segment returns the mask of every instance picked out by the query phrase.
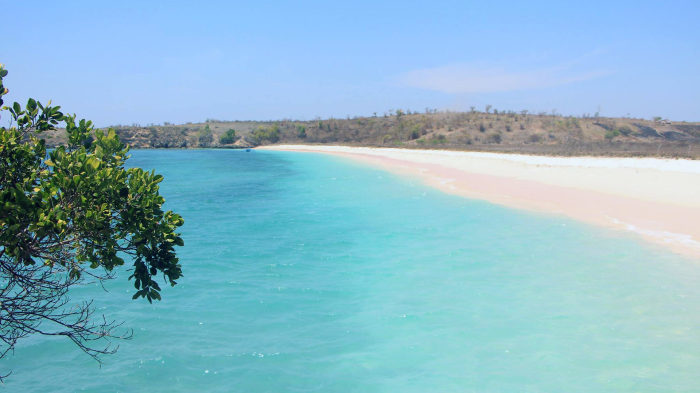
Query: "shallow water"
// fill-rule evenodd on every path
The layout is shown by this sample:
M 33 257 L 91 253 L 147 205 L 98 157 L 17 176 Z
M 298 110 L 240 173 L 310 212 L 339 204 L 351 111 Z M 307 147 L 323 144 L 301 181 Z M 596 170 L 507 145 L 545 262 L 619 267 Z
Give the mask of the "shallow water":
M 77 290 L 74 295 L 95 297 L 99 310 L 134 329 L 134 339 L 122 342 L 117 354 L 105 357 L 102 368 L 66 340 L 38 337 L 27 339 L 0 366 L 14 373 L 0 390 L 30 392 L 60 391 L 247 392 L 691 392 L 700 391 L 700 265 L 622 233 L 591 227 L 561 218 L 506 209 L 482 202 L 446 195 L 414 181 L 336 157 L 288 152 L 202 150 L 186 151 L 132 151 L 131 165 L 155 169 L 166 177 L 161 189 L 168 207 L 186 217 L 182 231 L 186 245 L 180 252 L 185 276 L 176 287 L 163 289 L 163 301 L 156 304 L 130 300 L 133 290 L 126 271 L 107 285 L 109 293 L 94 285 Z

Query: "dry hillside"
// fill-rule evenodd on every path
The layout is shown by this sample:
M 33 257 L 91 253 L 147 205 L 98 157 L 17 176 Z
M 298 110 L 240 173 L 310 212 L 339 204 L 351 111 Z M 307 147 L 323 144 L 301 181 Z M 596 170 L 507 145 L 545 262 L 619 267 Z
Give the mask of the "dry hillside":
M 114 127 L 122 139 L 136 148 L 244 147 L 276 143 L 334 144 L 415 148 L 432 148 L 541 154 L 574 155 L 655 156 L 700 158 L 700 123 L 672 122 L 658 118 L 651 120 L 630 118 L 566 117 L 557 115 L 508 112 L 450 112 L 408 113 L 397 111 L 383 116 L 301 121 L 286 120 L 265 122 L 255 121 L 224 121 L 210 120 L 206 122 L 179 125 L 133 126 L 118 126 Z M 235 130 L 234 143 L 220 143 L 220 137 L 229 129 Z M 60 138 L 52 137 L 48 142 L 56 144 L 62 142 Z

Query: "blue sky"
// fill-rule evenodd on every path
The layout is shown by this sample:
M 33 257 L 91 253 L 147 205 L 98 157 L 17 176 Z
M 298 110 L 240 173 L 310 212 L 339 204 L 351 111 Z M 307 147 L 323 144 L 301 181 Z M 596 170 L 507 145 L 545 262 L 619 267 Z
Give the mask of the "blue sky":
M 209 118 L 232 120 L 305 119 L 370 115 L 398 108 L 417 110 L 428 108 L 464 110 L 489 104 L 498 109 L 556 112 L 566 114 L 600 113 L 607 116 L 664 117 L 675 120 L 700 121 L 700 1 L 537 2 L 399 1 L 308 2 L 126 1 L 117 2 L 73 1 L 18 1 L 1 3 L 4 35 L 0 43 L 0 60 L 10 72 L 4 84 L 12 91 L 6 101 L 23 101 L 30 96 L 62 105 L 65 110 L 93 120 L 99 125 L 199 122 Z

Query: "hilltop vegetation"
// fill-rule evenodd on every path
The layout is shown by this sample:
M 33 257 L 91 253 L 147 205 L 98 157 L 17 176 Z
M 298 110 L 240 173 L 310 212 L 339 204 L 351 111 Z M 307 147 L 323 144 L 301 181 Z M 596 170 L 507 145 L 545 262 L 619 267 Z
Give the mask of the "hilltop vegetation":
M 500 112 L 487 107 L 487 111 L 445 112 L 427 110 L 423 113 L 398 110 L 379 116 L 303 121 L 284 120 L 276 121 L 230 121 L 208 120 L 203 123 L 190 123 L 181 125 L 115 126 L 116 131 L 120 138 L 136 148 L 248 147 L 276 143 L 332 144 L 412 148 L 431 148 L 540 154 L 574 155 L 655 156 L 700 158 L 700 123 L 673 122 L 656 117 L 651 120 L 628 118 L 610 118 L 595 116 L 568 117 L 555 114 L 516 112 Z M 60 139 L 53 139 L 53 143 L 61 143 Z

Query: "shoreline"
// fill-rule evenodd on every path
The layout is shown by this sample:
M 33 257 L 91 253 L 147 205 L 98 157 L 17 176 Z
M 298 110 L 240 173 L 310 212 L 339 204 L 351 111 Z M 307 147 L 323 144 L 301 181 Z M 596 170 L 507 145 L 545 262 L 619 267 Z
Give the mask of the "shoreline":
M 301 145 L 262 146 L 257 149 L 330 154 L 360 161 L 398 174 L 416 177 L 427 185 L 451 194 L 488 201 L 503 206 L 565 216 L 582 222 L 636 233 L 649 242 L 664 246 L 677 253 L 700 260 L 700 161 L 678 159 L 590 157 L 557 157 L 498 153 L 333 146 Z

